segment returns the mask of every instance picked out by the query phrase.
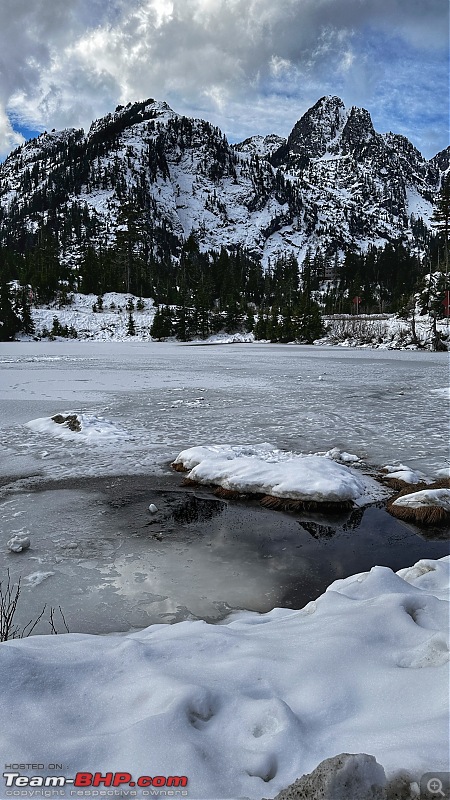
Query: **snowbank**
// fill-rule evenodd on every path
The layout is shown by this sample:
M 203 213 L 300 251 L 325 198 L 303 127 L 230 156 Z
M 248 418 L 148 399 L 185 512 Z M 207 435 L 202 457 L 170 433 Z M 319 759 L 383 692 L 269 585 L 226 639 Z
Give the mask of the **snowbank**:
M 260 494 L 310 503 L 343 503 L 350 502 L 361 505 L 386 497 L 386 491 L 376 482 L 361 472 L 338 462 L 340 450 L 334 449 L 323 455 L 299 455 L 274 449 L 268 444 L 257 446 L 229 446 L 225 445 L 192 447 L 181 452 L 173 463 L 175 468 L 189 470 L 187 478 L 198 483 L 218 485 L 224 489 L 244 493 Z M 340 460 L 352 461 L 356 457 L 344 452 Z
M 386 474 L 386 478 L 399 480 L 406 484 L 430 483 L 432 481 L 425 474 L 417 470 L 412 470 L 409 466 L 401 464 L 396 465 L 386 465 L 382 468 L 384 473 Z
M 222 333 L 209 336 L 207 339 L 199 340 L 194 340 L 189 344 L 208 345 L 231 344 L 240 343 L 255 343 L 255 338 L 253 333 L 238 333 L 230 334 Z
M 402 350 L 433 349 L 433 319 L 427 314 L 415 317 L 414 334 L 412 320 L 405 320 L 394 314 L 385 315 L 339 315 L 329 316 L 324 318 L 326 333 L 324 337 L 313 343 L 351 347 L 369 347 L 369 348 Z M 442 349 L 448 349 L 449 343 L 449 323 L 447 319 L 437 320 L 437 330 L 442 339 Z
M 134 775 L 187 775 L 190 798 L 271 797 L 327 758 L 342 752 L 373 754 L 389 775 L 402 767 L 418 777 L 426 771 L 448 769 L 448 633 L 450 556 L 437 561 L 425 560 L 396 573 L 383 566 L 333 583 L 323 595 L 300 611 L 276 609 L 267 614 L 237 613 L 218 626 L 199 621 L 154 626 L 128 635 L 98 636 L 75 634 L 32 637 L 0 644 L 0 696 L 3 705 L 0 750 L 10 763 L 61 763 L 68 778 L 78 771 L 126 771 Z

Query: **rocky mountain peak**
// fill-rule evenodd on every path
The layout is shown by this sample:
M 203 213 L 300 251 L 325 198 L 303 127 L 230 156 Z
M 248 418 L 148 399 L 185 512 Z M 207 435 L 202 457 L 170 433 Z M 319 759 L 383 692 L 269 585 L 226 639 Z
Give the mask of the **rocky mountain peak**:
M 298 120 L 289 136 L 286 144 L 273 154 L 271 161 L 276 166 L 285 165 L 288 170 L 298 171 L 306 168 L 312 159 L 322 157 L 341 131 L 345 123 L 347 115 L 343 101 L 337 96 L 324 96 Z
M 143 247 L 142 259 L 170 262 L 178 258 L 182 245 L 194 231 L 202 251 L 245 248 L 265 264 L 282 254 L 293 253 L 301 262 L 307 249 L 321 251 L 330 259 L 350 249 L 364 250 L 372 244 L 400 240 L 419 251 L 423 244 L 419 238 L 431 219 L 433 197 L 450 162 L 450 147 L 428 162 L 404 136 L 376 133 L 368 110 L 355 107 L 347 110 L 339 97 L 329 96 L 322 98 L 298 120 L 286 141 L 277 135 L 253 136 L 231 147 L 219 129 L 206 121 L 177 115 L 165 102 L 150 99 L 120 107 L 93 123 L 88 133 L 74 130 L 44 134 L 13 152 L 0 168 L 0 242 L 17 245 L 38 239 L 40 229 L 48 227 L 68 261 L 76 263 L 87 247 L 104 251 L 114 247 L 119 233 L 127 228 L 127 218 L 136 232 L 136 248 Z M 424 226 L 412 227 L 411 217 L 423 219 Z

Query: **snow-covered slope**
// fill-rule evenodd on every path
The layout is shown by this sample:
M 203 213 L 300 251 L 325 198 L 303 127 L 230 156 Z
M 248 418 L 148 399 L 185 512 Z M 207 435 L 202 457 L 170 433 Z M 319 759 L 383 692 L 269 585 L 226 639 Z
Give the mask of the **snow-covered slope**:
M 447 150 L 427 162 L 405 137 L 376 133 L 366 109 L 346 108 L 338 97 L 321 98 L 298 122 L 286 141 L 273 135 L 252 137 L 239 145 L 230 146 L 222 132 L 206 121 L 179 116 L 165 103 L 152 100 L 117 108 L 115 112 L 94 123 L 88 133 L 73 130 L 45 133 L 13 152 L 0 168 L 0 240 L 11 242 L 30 235 L 46 225 L 56 231 L 64 258 L 73 265 L 88 242 L 96 248 L 113 246 L 120 231 L 129 230 L 131 213 L 134 228 L 148 258 L 176 258 L 181 243 L 195 230 L 202 250 L 243 246 L 267 262 L 270 257 L 291 251 L 302 261 L 306 249 L 319 247 L 330 256 L 350 246 L 362 249 L 401 237 L 411 247 L 420 246 L 412 223 L 420 216 L 428 226 L 432 201 L 449 161 Z
M 71 329 L 76 338 L 83 339 L 88 339 L 122 341 L 128 339 L 130 334 L 129 324 L 130 318 L 130 312 L 134 326 L 134 337 L 140 340 L 151 340 L 150 330 L 155 314 L 155 308 L 152 299 L 143 298 L 139 299 L 133 295 L 110 292 L 103 295 L 102 300 L 102 308 L 98 308 L 98 299 L 97 295 L 71 294 L 67 305 L 59 307 L 57 303 L 47 307 L 41 306 L 33 307 L 32 314 L 36 336 L 45 338 L 48 334 L 52 335 L 53 322 L 55 317 L 61 327 Z

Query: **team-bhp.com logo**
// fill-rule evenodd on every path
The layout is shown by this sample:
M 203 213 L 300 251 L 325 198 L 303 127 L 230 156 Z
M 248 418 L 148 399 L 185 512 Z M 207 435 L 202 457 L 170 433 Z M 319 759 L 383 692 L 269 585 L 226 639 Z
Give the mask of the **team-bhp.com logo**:
M 8 796 L 18 796 L 23 793 L 18 790 L 30 790 L 36 787 L 51 789 L 66 787 L 71 788 L 70 794 L 74 796 L 81 796 L 85 794 L 93 794 L 92 789 L 123 789 L 127 787 L 131 789 L 138 788 L 144 791 L 138 793 L 143 796 L 155 794 L 154 789 L 161 790 L 157 793 L 166 794 L 164 790 L 169 789 L 171 796 L 178 795 L 187 795 L 187 791 L 177 792 L 172 791 L 186 788 L 189 779 L 185 776 L 154 776 L 142 775 L 135 779 L 129 772 L 107 772 L 103 774 L 99 772 L 77 772 L 74 779 L 63 776 L 53 775 L 35 775 L 31 776 L 23 775 L 18 772 L 3 772 Z M 137 793 L 129 791 L 130 797 Z M 23 795 L 32 793 L 25 791 Z M 88 792 L 79 791 L 84 789 Z

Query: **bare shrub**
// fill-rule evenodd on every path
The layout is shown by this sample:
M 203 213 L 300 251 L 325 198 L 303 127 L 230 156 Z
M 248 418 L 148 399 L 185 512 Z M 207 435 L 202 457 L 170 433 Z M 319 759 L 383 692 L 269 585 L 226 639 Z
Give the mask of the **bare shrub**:
M 44 618 L 47 609 L 46 604 L 42 609 L 35 619 L 31 620 L 25 625 L 21 626 L 15 622 L 16 613 L 21 591 L 21 579 L 19 578 L 17 584 L 13 584 L 11 578 L 10 573 L 8 568 L 6 580 L 0 582 L 0 642 L 16 639 L 24 638 L 30 635 L 43 618 L 50 625 L 50 634 L 58 634 L 56 623 L 56 615 L 58 611 L 65 629 L 64 633 L 69 631 L 60 605 L 57 610 L 51 606 L 48 612 L 48 618 Z
M 348 340 L 353 340 L 365 344 L 381 343 L 387 336 L 388 327 L 386 321 L 371 321 L 358 318 L 331 319 L 327 326 L 327 333 L 329 338 L 334 342 L 342 342 Z

